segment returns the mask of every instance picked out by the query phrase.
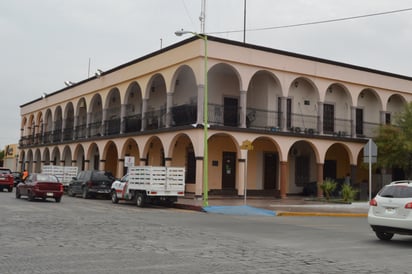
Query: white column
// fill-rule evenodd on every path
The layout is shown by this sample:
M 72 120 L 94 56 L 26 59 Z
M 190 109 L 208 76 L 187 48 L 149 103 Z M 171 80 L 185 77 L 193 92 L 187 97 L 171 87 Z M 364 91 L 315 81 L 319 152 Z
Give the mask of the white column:
M 172 124 L 172 114 L 173 98 L 173 93 L 167 93 L 166 108 L 166 128 L 170 127 Z
M 322 102 L 318 102 L 318 126 L 317 130 L 321 136 L 323 133 L 323 114 L 324 106 Z
M 146 129 L 147 124 L 146 117 L 147 107 L 148 99 L 147 98 L 143 98 L 142 103 L 142 122 L 141 131 L 147 130 Z
M 246 128 L 246 124 L 247 100 L 247 91 L 241 90 L 240 93 L 240 125 L 242 128 Z
M 197 102 L 197 124 L 203 124 L 203 117 L 204 111 L 203 113 L 204 105 L 204 85 L 198 85 Z

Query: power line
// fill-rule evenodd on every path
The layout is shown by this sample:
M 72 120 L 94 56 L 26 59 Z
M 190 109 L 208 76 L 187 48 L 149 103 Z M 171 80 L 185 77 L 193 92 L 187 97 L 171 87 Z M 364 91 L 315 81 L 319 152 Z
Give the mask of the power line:
M 402 9 L 383 12 L 363 15 L 347 17 L 333 19 L 318 21 L 302 23 L 297 24 L 285 25 L 271 27 L 257 28 L 248 29 L 245 31 L 257 31 L 272 30 L 276 29 L 289 28 L 305 26 L 312 25 L 322 24 L 334 22 L 345 21 L 363 18 L 377 16 L 403 12 L 410 11 L 412 10 L 412 8 L 405 8 L 407 9 Z M 210 32 L 209 34 L 218 34 L 233 33 L 242 32 L 245 30 L 233 30 L 231 31 Z

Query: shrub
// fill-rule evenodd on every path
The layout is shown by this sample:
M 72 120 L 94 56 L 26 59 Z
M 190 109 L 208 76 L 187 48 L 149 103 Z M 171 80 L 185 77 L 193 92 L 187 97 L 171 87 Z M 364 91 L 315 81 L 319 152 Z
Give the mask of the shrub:
M 320 186 L 320 187 L 323 191 L 327 200 L 331 199 L 330 198 L 331 193 L 335 190 L 337 186 L 337 181 L 336 183 L 333 179 L 327 178 Z
M 342 189 L 342 197 L 345 202 L 352 202 L 354 199 L 358 191 L 354 189 L 348 184 L 343 184 Z

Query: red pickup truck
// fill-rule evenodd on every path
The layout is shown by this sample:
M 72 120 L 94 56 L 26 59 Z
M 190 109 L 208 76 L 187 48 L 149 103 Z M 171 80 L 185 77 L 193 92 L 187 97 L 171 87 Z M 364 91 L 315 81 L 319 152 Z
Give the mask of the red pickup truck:
M 14 182 L 14 178 L 10 169 L 2 167 L 0 167 L 0 191 L 3 191 L 5 188 L 8 189 L 8 192 L 12 192 L 13 190 Z

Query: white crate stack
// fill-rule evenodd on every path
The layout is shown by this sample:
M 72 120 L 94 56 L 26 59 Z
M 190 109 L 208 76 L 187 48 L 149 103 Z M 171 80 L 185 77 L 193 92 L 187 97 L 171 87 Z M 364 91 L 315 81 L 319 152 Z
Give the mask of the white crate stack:
M 152 193 L 156 193 L 156 195 L 170 195 L 175 194 L 178 192 L 183 194 L 185 186 L 185 169 L 176 167 L 152 166 L 134 166 L 129 168 L 129 189 L 134 189 L 145 190 L 148 195 L 155 195 Z
M 68 166 L 67 166 L 45 165 L 47 166 L 43 166 L 42 171 L 42 173 L 46 174 L 55 175 L 59 180 L 61 182 L 65 185 L 68 185 L 69 183 L 72 179 L 72 177 L 76 177 L 78 172 L 78 167 Z

